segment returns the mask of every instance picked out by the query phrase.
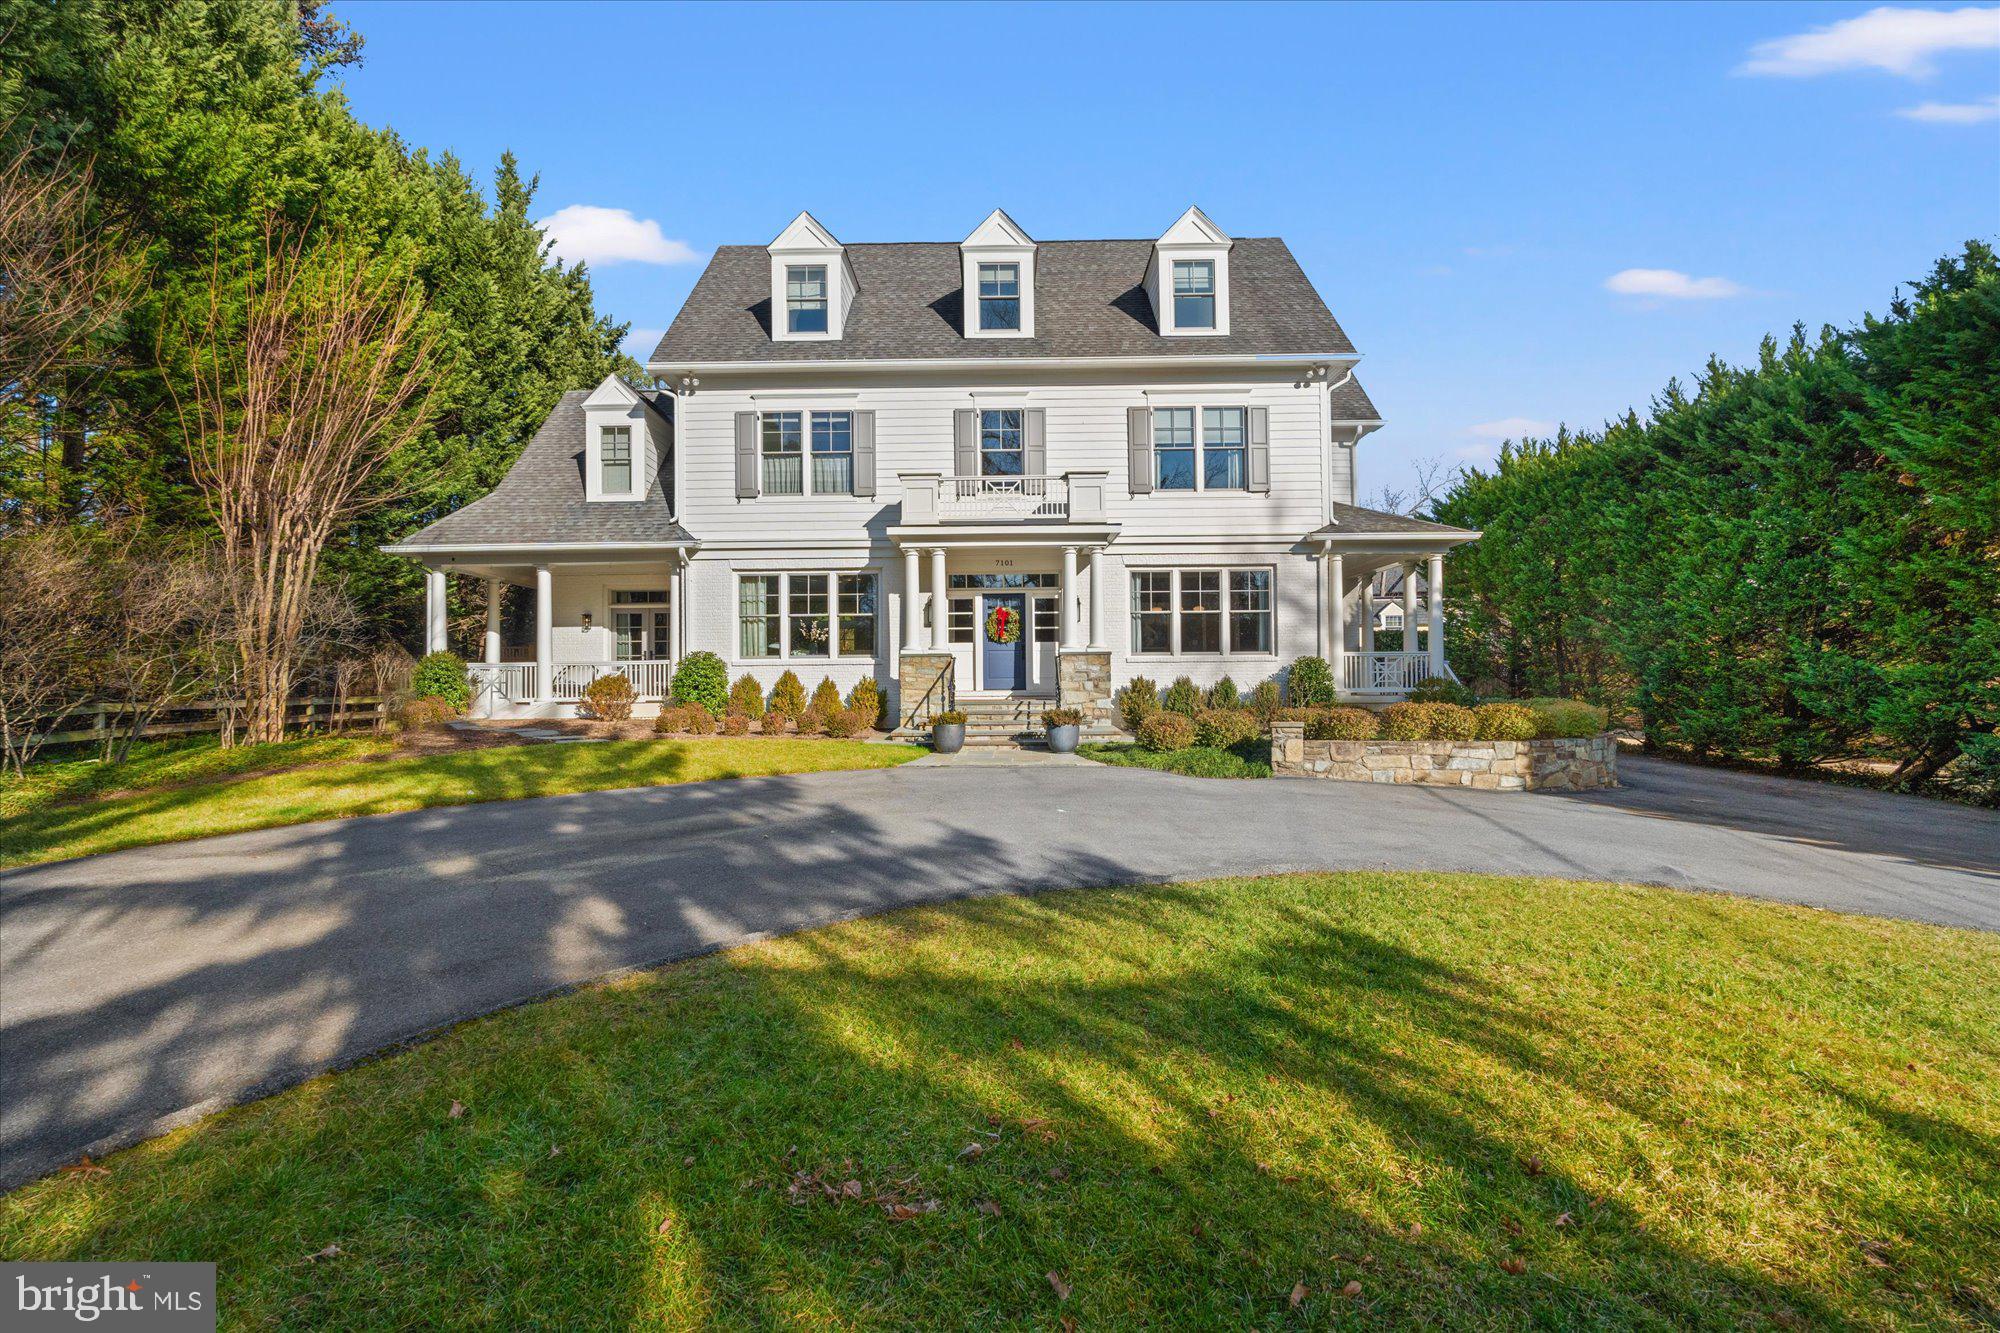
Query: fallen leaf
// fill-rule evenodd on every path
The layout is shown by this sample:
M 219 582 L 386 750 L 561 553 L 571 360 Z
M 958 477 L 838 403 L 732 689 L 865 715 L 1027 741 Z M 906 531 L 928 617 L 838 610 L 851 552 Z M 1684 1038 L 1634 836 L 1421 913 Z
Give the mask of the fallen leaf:
M 1051 1122 L 1045 1118 L 1030 1118 L 1019 1122 L 1020 1129 L 1024 1132 L 1033 1132 L 1046 1126 Z
M 1554 1224 L 1557 1228 L 1566 1227 L 1572 1225 L 1574 1219 L 1570 1212 L 1565 1211 L 1556 1218 Z
M 864 1190 L 861 1182 L 857 1179 L 850 1179 L 843 1183 L 841 1190 L 843 1197 L 850 1199 L 858 1199 L 862 1197 Z
M 1360 1281 L 1350 1279 L 1342 1288 L 1343 1294 L 1351 1298 L 1359 1296 L 1363 1288 Z
M 1531 1156 L 1524 1161 L 1524 1169 L 1529 1176 L 1539 1176 L 1543 1174 L 1545 1169 L 1544 1163 L 1539 1157 Z
M 1062 1181 L 1068 1179 L 1068 1172 L 1063 1166 L 1057 1165 L 1048 1169 L 1047 1173 L 1051 1179 Z
M 109 1169 L 96 1163 L 86 1154 L 82 1156 L 78 1162 L 61 1168 L 63 1173 L 73 1178 L 84 1179 L 110 1175 Z
M 986 1145 L 975 1140 L 967 1145 L 956 1154 L 959 1159 L 978 1159 L 986 1150 Z
M 1001 1207 L 994 1200 L 982 1200 L 976 1205 L 979 1211 L 993 1217 L 1003 1216 Z
M 1063 1333 L 1076 1333 L 1077 1328 L 1077 1324 L 1074 1318 L 1064 1314 L 1059 1321 L 1059 1327 Z
M 674 1228 L 674 1222 L 672 1218 L 668 1217 L 661 1220 L 656 1227 L 656 1233 L 664 1235 L 669 1233 Z
M 1009 1038 L 1007 1043 L 1010 1049 L 1018 1051 L 1024 1049 L 1024 1044 L 1017 1038 Z
M 1413 1221 L 1409 1224 L 1408 1231 L 1410 1236 L 1415 1237 L 1421 1235 L 1422 1231 L 1422 1226 L 1420 1222 Z
M 448 1116 L 453 1119 L 460 1118 L 466 1113 L 466 1108 L 463 1103 L 457 1100 L 453 1100 L 450 1105 L 448 1112 Z
M 1269 1163 L 1258 1160 L 1255 1164 L 1257 1171 L 1262 1174 L 1270 1174 L 1272 1169 Z
M 1524 1259 L 1514 1256 L 1510 1256 L 1501 1260 L 1500 1266 L 1503 1271 L 1511 1275 L 1520 1275 L 1526 1273 L 1527 1265 Z
M 912 1220 L 934 1211 L 938 1205 L 933 1200 L 924 1200 L 914 1204 L 893 1202 L 886 1205 L 886 1211 L 893 1220 L 901 1221 Z
M 1307 1296 L 1308 1292 L 1307 1284 L 1301 1279 L 1291 1291 L 1289 1299 L 1290 1308 L 1296 1309 L 1303 1303 Z
M 341 1248 L 336 1244 L 330 1244 L 321 1250 L 305 1257 L 307 1262 L 315 1262 L 321 1259 L 329 1259 L 342 1253 Z
M 561 1155 L 562 1149 L 557 1145 L 551 1144 L 548 1155 L 551 1158 Z
M 1052 1270 L 1045 1275 L 1057 1295 L 1060 1301 L 1066 1301 L 1069 1297 L 1072 1289 L 1071 1285 L 1058 1272 Z
M 1281 1176 L 1281 1182 L 1288 1184 L 1297 1184 L 1301 1182 L 1302 1177 L 1296 1174 Z
M 684 1166 L 693 1166 L 695 1162 L 695 1158 L 691 1155 L 684 1158 Z

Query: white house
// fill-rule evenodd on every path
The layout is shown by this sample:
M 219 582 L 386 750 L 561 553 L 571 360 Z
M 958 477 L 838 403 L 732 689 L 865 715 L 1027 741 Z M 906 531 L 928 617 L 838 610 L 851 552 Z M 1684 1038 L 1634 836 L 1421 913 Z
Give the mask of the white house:
M 565 712 L 594 675 L 623 670 L 646 700 L 659 698 L 680 655 L 705 648 L 768 685 L 789 667 L 808 685 L 878 676 L 906 721 L 957 701 L 1058 698 L 1106 717 L 1109 692 L 1134 676 L 1255 685 L 1309 653 L 1329 660 L 1344 697 L 1384 701 L 1447 669 L 1438 632 L 1425 653 L 1369 653 L 1362 600 L 1378 570 L 1424 568 L 1428 605 L 1418 611 L 1415 578 L 1402 577 L 1404 618 L 1441 624 L 1442 553 L 1479 534 L 1355 506 L 1356 449 L 1382 422 L 1354 375 L 1358 354 L 1281 239 L 1233 238 L 1193 207 L 1155 240 L 1038 241 L 997 209 L 960 242 L 845 243 L 803 212 L 768 245 L 720 247 L 647 364 L 658 389 L 616 380 L 565 395 L 496 490 L 389 548 L 429 569 L 428 648 L 443 646 L 446 572 L 487 580 L 489 619 L 479 679 L 496 711 Z M 500 643 L 500 589 L 534 588 L 533 649 Z

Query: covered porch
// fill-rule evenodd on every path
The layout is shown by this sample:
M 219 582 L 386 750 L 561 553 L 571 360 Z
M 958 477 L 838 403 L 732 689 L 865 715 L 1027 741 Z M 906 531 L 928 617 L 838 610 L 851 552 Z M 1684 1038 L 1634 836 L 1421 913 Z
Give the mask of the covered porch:
M 1427 680 L 1441 678 L 1457 681 L 1445 655 L 1444 555 L 1450 548 L 1477 539 L 1478 532 L 1347 506 L 1336 506 L 1336 519 L 1306 537 L 1306 545 L 1322 559 L 1327 616 L 1321 637 L 1338 698 L 1345 703 L 1376 704 L 1398 701 Z M 1378 650 L 1376 639 L 1381 608 L 1373 593 L 1377 574 L 1387 569 L 1400 571 L 1401 645 L 1394 650 Z M 1418 598 L 1418 575 L 1424 576 L 1424 598 Z

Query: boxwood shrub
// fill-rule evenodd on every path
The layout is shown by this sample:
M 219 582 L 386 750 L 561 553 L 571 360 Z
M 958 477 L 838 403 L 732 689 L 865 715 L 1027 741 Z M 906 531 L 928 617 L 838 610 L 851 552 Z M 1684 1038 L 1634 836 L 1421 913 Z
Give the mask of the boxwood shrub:
M 429 653 L 416 664 L 411 680 L 410 691 L 414 698 L 439 700 L 449 708 L 462 711 L 469 706 L 470 694 L 466 663 L 457 654 L 447 651 Z
M 1225 749 L 1256 738 L 1261 730 L 1254 716 L 1247 710 L 1236 708 L 1209 708 L 1197 713 L 1194 719 L 1195 742 L 1201 746 Z
M 1287 677 L 1287 701 L 1294 706 L 1301 707 L 1332 706 L 1336 701 L 1336 691 L 1330 668 L 1324 659 L 1317 656 L 1303 656 L 1293 662 Z
M 1181 675 L 1170 686 L 1161 700 L 1163 709 L 1191 718 L 1202 706 L 1202 694 L 1189 677 Z
M 1522 741 L 1535 738 L 1538 732 L 1537 719 L 1532 711 L 1518 704 L 1508 703 L 1492 703 L 1479 706 L 1474 711 L 1477 721 L 1476 738 L 1481 740 Z
M 1594 736 L 1605 730 L 1608 724 L 1607 709 L 1570 699 L 1531 699 L 1520 702 L 1534 715 L 1538 736 L 1544 738 L 1582 738 Z
M 1195 728 L 1192 720 L 1178 712 L 1162 710 L 1150 716 L 1140 723 L 1137 734 L 1139 744 L 1146 749 L 1162 753 L 1174 752 L 1191 748 L 1195 742 Z
M 1375 714 L 1365 709 L 1349 707 L 1313 709 L 1305 719 L 1306 738 L 1314 740 L 1373 740 L 1380 733 L 1381 725 Z
M 1149 677 L 1134 677 L 1116 697 L 1121 719 L 1127 731 L 1136 732 L 1141 722 L 1159 710 L 1160 703 L 1156 684 Z
M 688 654 L 677 667 L 672 677 L 671 692 L 675 702 L 700 706 L 717 718 L 726 710 L 730 688 L 725 665 L 717 654 L 704 650 Z
M 743 713 L 749 719 L 754 721 L 762 718 L 765 712 L 763 689 L 753 675 L 745 673 L 734 683 L 729 696 L 729 710 Z

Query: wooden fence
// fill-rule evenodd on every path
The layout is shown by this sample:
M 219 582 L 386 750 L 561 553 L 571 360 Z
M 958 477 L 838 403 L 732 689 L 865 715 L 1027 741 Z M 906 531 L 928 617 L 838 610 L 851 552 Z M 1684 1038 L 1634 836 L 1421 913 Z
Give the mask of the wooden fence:
M 329 697 L 296 698 L 286 705 L 286 728 L 338 730 L 360 724 L 372 726 L 386 718 L 385 701 L 372 695 L 339 700 Z M 227 718 L 246 707 L 241 700 L 190 701 L 164 710 L 138 733 L 143 738 L 223 732 Z M 114 720 L 132 711 L 128 705 L 94 704 L 75 710 L 61 724 L 68 729 L 39 736 L 40 744 L 57 745 L 104 741 L 113 729 Z

